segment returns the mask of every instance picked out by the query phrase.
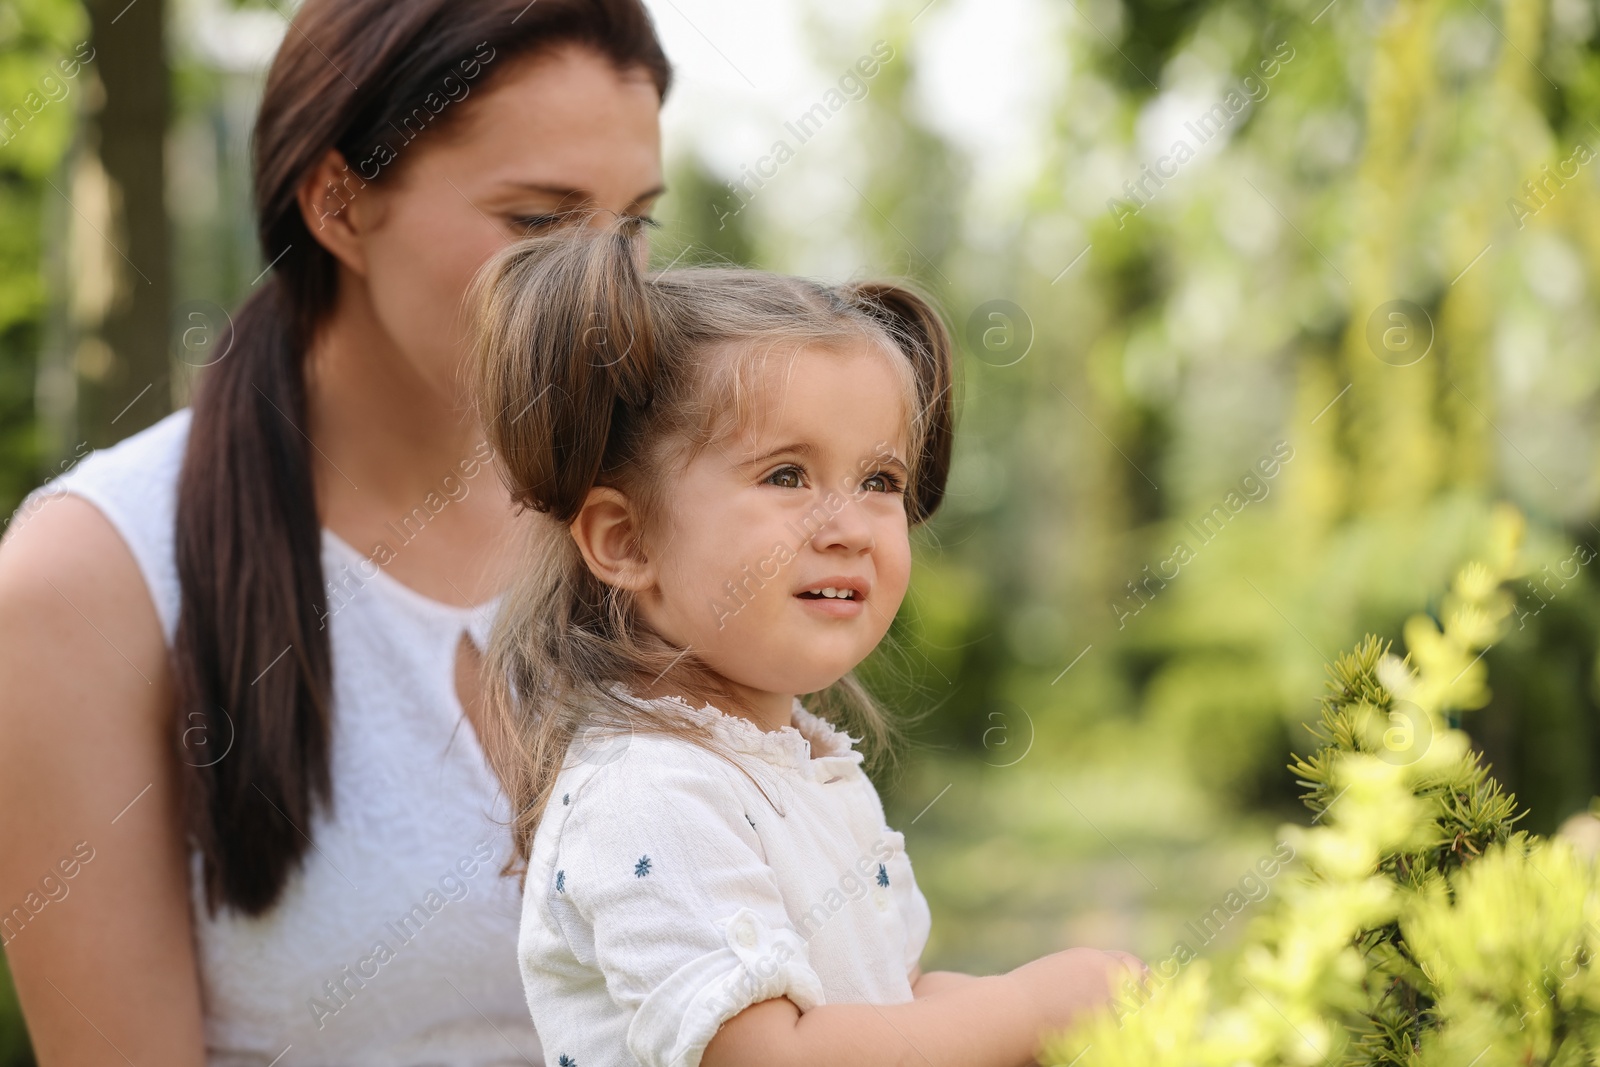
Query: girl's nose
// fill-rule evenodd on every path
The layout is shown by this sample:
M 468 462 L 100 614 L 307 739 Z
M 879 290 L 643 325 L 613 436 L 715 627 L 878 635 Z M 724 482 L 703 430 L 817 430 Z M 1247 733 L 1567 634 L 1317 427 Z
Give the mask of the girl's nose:
M 875 545 L 871 520 L 861 499 L 862 489 L 854 493 L 836 492 L 829 498 L 825 498 L 822 507 L 829 515 L 818 531 L 811 542 L 818 551 L 838 547 L 853 551 L 870 551 Z

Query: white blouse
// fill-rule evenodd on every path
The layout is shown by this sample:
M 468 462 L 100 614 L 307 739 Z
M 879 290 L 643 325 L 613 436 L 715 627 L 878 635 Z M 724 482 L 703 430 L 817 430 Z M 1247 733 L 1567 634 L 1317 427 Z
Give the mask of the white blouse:
M 671 697 L 643 701 L 617 685 L 613 690 L 637 705 L 675 711 L 707 727 L 744 769 L 685 740 L 641 732 L 597 748 L 575 740 L 533 841 L 523 897 L 518 953 L 528 1005 L 551 1067 L 694 1067 L 722 1023 L 755 1002 L 785 995 L 803 1011 L 828 1002 L 902 1003 L 913 999 L 909 979 L 930 934 L 930 909 L 915 881 L 902 834 L 890 828 L 853 738 L 793 701 L 791 725 L 769 732 L 747 719 Z

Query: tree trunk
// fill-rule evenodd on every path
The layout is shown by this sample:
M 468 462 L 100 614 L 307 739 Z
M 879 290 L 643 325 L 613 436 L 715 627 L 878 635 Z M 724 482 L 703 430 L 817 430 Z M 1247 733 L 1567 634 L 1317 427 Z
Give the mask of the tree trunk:
M 110 444 L 158 420 L 171 409 L 170 361 L 168 351 L 170 291 L 169 270 L 169 231 L 165 200 L 164 146 L 169 112 L 169 83 L 165 47 L 165 0 L 88 0 L 95 65 L 104 90 L 99 113 L 89 117 L 88 150 L 97 151 L 110 185 L 111 227 L 101 236 L 116 277 L 115 294 L 95 339 L 79 346 L 77 423 L 80 437 L 95 448 Z

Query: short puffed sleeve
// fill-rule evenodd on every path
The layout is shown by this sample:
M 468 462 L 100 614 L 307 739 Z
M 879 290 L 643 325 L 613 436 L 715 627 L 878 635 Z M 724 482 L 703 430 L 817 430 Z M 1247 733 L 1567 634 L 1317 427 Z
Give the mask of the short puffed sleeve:
M 722 1023 L 752 1004 L 785 995 L 803 1011 L 825 1002 L 821 979 L 808 961 L 806 944 L 789 922 L 776 874 L 766 862 L 731 775 L 739 772 L 718 757 L 679 739 L 634 736 L 624 756 L 597 769 L 574 796 L 557 844 L 552 910 L 576 956 L 593 961 L 618 1009 L 634 1013 L 626 1030 L 628 1050 L 644 1067 L 694 1067 Z

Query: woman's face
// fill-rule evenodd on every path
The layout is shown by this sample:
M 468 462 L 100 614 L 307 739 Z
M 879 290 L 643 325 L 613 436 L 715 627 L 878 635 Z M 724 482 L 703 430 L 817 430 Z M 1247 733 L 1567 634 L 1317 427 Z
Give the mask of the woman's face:
M 621 215 L 647 215 L 662 190 L 658 96 L 654 83 L 643 69 L 619 72 L 608 59 L 586 47 L 566 46 L 545 53 L 496 60 L 514 66 L 491 72 L 497 80 L 447 107 L 465 107 L 448 125 L 423 130 L 412 143 L 397 133 L 392 173 L 366 186 L 345 175 L 346 196 L 332 207 L 348 220 L 335 252 L 364 289 L 374 324 L 409 376 L 453 407 L 464 403 L 458 371 L 466 351 L 469 323 L 461 302 L 474 272 L 496 251 L 518 237 L 550 228 L 549 216 L 573 209 L 597 209 L 596 225 Z

